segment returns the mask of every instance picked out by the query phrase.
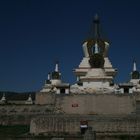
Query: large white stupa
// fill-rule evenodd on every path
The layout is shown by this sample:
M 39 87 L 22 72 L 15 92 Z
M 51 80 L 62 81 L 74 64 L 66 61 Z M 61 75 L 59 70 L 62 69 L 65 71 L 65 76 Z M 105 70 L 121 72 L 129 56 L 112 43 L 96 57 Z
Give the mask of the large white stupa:
M 111 63 L 108 57 L 108 54 L 109 42 L 103 38 L 102 37 L 100 33 L 100 21 L 98 16 L 96 15 L 93 22 L 94 24 L 94 32 L 95 30 L 94 36 L 93 36 L 85 41 L 83 44 L 83 48 L 84 56 L 78 68 L 75 69 L 74 72 L 77 77 L 78 81 L 77 80 L 77 85 L 73 85 L 72 88 L 72 89 L 77 87 L 77 88 L 86 90 L 92 92 L 100 91 L 105 90 L 107 89 L 112 91 L 114 89 L 113 85 L 114 81 L 114 77 L 116 74 L 116 69 L 113 68 Z

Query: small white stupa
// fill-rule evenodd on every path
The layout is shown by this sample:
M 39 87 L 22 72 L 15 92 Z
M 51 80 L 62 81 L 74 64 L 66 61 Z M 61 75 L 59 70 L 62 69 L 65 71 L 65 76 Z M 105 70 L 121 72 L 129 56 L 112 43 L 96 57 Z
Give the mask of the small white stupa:
M 55 65 L 55 70 L 53 72 L 48 74 L 48 78 L 45 82 L 45 84 L 41 90 L 40 92 L 48 93 L 55 92 L 57 94 L 66 93 L 64 94 L 69 94 L 69 92 L 70 84 L 68 83 L 64 83 L 61 79 L 61 74 L 59 70 L 59 64 L 57 61 Z
M 28 98 L 25 103 L 25 104 L 29 104 L 29 105 L 33 104 L 33 100 L 32 99 L 31 94 L 29 94 Z
M 6 103 L 6 99 L 5 94 L 4 92 L 3 95 L 0 101 L 0 104 L 5 104 Z
M 117 93 L 124 93 L 128 94 L 129 92 L 129 94 L 136 93 L 140 93 L 140 73 L 137 69 L 137 66 L 136 61 L 133 61 L 133 69 L 131 73 L 131 77 L 129 82 L 124 83 L 120 83 L 119 86 L 119 90 L 117 90 Z
M 133 92 L 140 92 L 140 73 L 137 69 L 137 65 L 136 61 L 133 61 L 133 71 L 131 72 L 131 76 L 130 83 L 134 84 L 133 85 Z
M 137 65 L 135 60 L 133 63 L 133 71 L 131 73 L 131 78 L 130 82 L 134 84 L 135 85 L 140 84 L 140 72 L 138 71 L 137 70 Z

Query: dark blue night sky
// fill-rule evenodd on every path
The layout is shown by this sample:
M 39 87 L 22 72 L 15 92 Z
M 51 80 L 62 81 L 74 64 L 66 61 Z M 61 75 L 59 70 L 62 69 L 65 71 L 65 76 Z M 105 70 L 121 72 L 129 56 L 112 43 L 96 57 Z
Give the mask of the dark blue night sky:
M 63 81 L 72 83 L 76 80 L 72 70 L 78 66 L 83 56 L 82 49 L 82 42 L 89 36 L 89 32 L 91 27 L 93 18 L 97 12 L 100 17 L 102 30 L 104 34 L 110 41 L 110 46 L 109 57 L 114 67 L 118 68 L 118 74 L 116 78 L 116 82 L 124 82 L 129 80 L 130 73 L 132 69 L 132 63 L 134 58 L 137 62 L 138 67 L 140 70 L 140 4 L 139 0 L 63 0 L 1 0 L 0 3 L 0 91 L 35 91 L 40 89 L 43 85 L 48 73 L 54 70 L 54 64 L 56 60 L 60 60 L 60 67 L 63 77 Z

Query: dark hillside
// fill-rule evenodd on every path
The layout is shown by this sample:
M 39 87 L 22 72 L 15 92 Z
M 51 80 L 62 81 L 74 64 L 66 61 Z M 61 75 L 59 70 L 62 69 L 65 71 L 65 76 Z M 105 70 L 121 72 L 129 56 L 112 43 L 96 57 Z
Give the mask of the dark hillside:
M 35 99 L 35 92 L 22 92 L 24 93 L 13 92 L 5 91 L 7 92 L 0 91 L 0 100 L 3 95 L 3 93 L 4 93 L 7 100 L 27 100 L 29 95 L 30 93 L 32 98 L 34 101 Z

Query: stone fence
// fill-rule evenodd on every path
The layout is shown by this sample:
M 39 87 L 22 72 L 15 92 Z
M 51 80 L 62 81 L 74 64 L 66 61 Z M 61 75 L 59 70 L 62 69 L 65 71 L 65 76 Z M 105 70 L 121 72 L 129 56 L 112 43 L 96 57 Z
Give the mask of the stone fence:
M 31 119 L 35 117 L 36 116 L 41 115 L 45 115 L 52 114 L 53 110 L 53 107 L 50 105 L 43 105 L 45 106 L 39 105 L 0 105 L 0 125 L 30 125 L 30 123 Z
M 30 114 L 45 114 L 53 111 L 53 106 L 49 105 L 42 105 L 44 106 L 40 105 L 0 105 L 0 116 L 3 115 L 16 115 L 20 114 L 22 115 L 27 114 L 25 115 Z
M 140 135 L 140 116 L 132 115 L 120 115 L 116 116 L 110 115 L 90 115 L 86 116 L 74 115 L 53 115 L 49 115 L 47 116 L 40 116 L 35 118 L 31 120 L 30 130 L 30 134 L 31 133 L 36 135 L 44 133 L 45 134 L 50 133 L 48 134 L 55 133 L 61 133 L 66 134 L 64 133 L 72 134 L 76 134 L 81 132 L 80 125 L 81 125 L 81 121 L 86 121 L 88 122 L 88 126 L 90 126 L 98 133 L 112 133 L 125 134 Z

